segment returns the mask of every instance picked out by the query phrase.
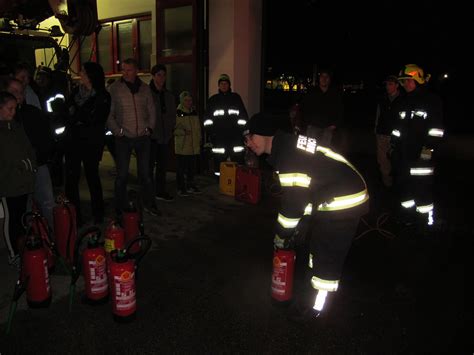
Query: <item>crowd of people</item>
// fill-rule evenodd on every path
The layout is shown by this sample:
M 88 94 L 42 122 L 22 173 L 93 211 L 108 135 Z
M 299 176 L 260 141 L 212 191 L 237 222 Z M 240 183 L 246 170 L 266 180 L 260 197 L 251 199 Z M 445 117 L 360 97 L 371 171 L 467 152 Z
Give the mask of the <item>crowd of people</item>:
M 287 248 L 310 237 L 308 280 L 292 311 L 294 319 L 318 316 L 322 312 L 328 294 L 337 290 L 343 263 L 361 216 L 367 213 L 368 189 L 363 176 L 346 158 L 336 152 L 333 138 L 343 120 L 344 111 L 342 95 L 333 84 L 331 70 L 321 70 L 317 86 L 306 94 L 297 109 L 292 107 L 288 120 L 294 127 L 287 133 L 280 133 L 268 115 L 259 113 L 249 119 L 242 98 L 232 91 L 230 77 L 223 73 L 218 80 L 218 93 L 209 98 L 206 113 L 201 118 L 194 107 L 192 93 L 184 90 L 177 97 L 166 88 L 167 67 L 159 63 L 151 68 L 151 80 L 148 85 L 138 77 L 138 63 L 130 58 L 122 61 L 122 77 L 106 87 L 104 71 L 98 63 L 83 62 L 79 83 L 64 100 L 66 120 L 66 135 L 64 139 L 65 174 L 65 196 L 76 206 L 78 226 L 84 223 L 79 190 L 80 175 L 83 166 L 91 198 L 93 224 L 103 224 L 105 211 L 99 167 L 105 145 L 109 146 L 116 166 L 114 206 L 117 219 L 129 207 L 127 188 L 131 155 L 135 154 L 143 211 L 152 216 L 160 216 L 156 201 L 174 201 L 166 180 L 171 141 L 175 142 L 177 195 L 181 197 L 202 193 L 195 179 L 196 167 L 205 146 L 210 147 L 214 155 L 216 175 L 220 161 L 243 158 L 244 144 L 257 155 L 269 154 L 269 163 L 278 171 L 283 194 L 274 243 L 274 248 Z M 441 100 L 426 87 L 429 77 L 418 65 L 408 64 L 397 74 L 388 75 L 384 82 L 386 95 L 378 102 L 374 121 L 377 160 L 382 184 L 392 191 L 398 202 L 394 214 L 401 223 L 416 223 L 423 227 L 436 225 L 433 186 L 437 149 L 444 134 Z M 47 115 L 50 110 L 47 73 L 42 72 L 38 92 L 32 88 L 32 78 L 27 66 L 19 65 L 11 74 L 0 79 L 0 158 L 2 162 L 0 177 L 0 213 L 6 221 L 3 230 L 11 264 L 17 264 L 19 251 L 16 241 L 23 232 L 22 215 L 36 205 L 52 227 L 54 196 L 49 164 L 54 151 L 54 141 Z M 113 136 L 106 141 L 109 129 Z

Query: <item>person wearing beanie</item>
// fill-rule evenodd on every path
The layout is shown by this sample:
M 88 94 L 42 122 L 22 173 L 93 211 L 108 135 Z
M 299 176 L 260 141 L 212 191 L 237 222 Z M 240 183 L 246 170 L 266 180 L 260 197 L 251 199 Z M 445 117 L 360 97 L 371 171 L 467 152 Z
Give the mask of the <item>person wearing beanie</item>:
M 79 190 L 81 170 L 83 164 L 91 198 L 91 207 L 94 224 L 101 224 L 104 220 L 104 208 L 103 191 L 99 171 L 99 164 L 102 158 L 105 141 L 105 127 L 111 105 L 111 97 L 105 87 L 105 78 L 103 69 L 100 64 L 93 62 L 85 62 L 82 69 L 80 85 L 75 88 L 68 103 L 70 116 L 69 120 L 70 124 L 67 133 L 67 139 L 65 152 L 66 170 L 65 192 L 67 197 L 75 206 L 78 225 L 82 225 L 83 221 Z
M 188 91 L 184 91 L 179 95 L 180 102 L 177 108 L 176 125 L 174 132 L 175 140 L 175 152 L 177 160 L 177 170 L 176 175 L 178 195 L 188 197 L 189 193 L 196 194 L 202 193 L 195 183 L 194 178 L 196 171 L 197 160 L 200 155 L 201 137 L 201 124 L 198 115 L 193 106 L 193 99 L 191 95 Z
M 268 153 L 268 163 L 277 171 L 283 194 L 277 219 L 274 242 L 274 249 L 296 249 L 298 260 L 304 260 L 305 269 L 301 270 L 301 265 L 297 265 L 296 272 L 303 273 L 305 277 L 295 277 L 295 298 L 288 310 L 288 319 L 297 322 L 303 322 L 328 313 L 327 300 L 331 299 L 330 294 L 337 291 L 345 259 L 358 226 L 360 217 L 368 212 L 368 202 L 369 197 L 365 180 L 355 167 L 341 155 L 324 146 L 320 146 L 316 138 L 303 135 L 295 135 L 277 130 L 275 120 L 262 112 L 251 117 L 244 130 L 245 145 L 259 156 Z
M 151 176 L 155 186 L 155 198 L 162 201 L 171 202 L 175 198 L 166 191 L 166 174 L 168 165 L 169 147 L 170 142 L 173 137 L 173 132 L 176 122 L 176 107 L 175 96 L 166 87 L 167 70 L 165 65 L 161 64 L 157 64 L 151 68 L 152 78 L 149 85 L 151 90 L 156 109 L 156 122 L 153 131 L 151 143 L 150 166 Z
M 226 74 L 221 74 L 218 78 L 218 93 L 210 97 L 207 104 L 207 108 L 204 119 L 204 125 L 206 137 L 205 141 L 207 146 L 212 147 L 214 166 L 214 173 L 218 176 L 221 162 L 227 160 L 243 162 L 244 156 L 244 150 L 242 144 L 242 130 L 248 118 L 247 111 L 240 95 L 232 91 L 230 77 Z

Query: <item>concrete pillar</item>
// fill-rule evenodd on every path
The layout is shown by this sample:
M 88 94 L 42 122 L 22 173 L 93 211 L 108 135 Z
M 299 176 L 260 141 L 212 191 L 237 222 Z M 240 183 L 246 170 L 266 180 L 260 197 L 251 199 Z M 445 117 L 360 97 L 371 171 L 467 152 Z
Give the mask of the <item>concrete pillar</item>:
M 230 76 L 232 90 L 240 94 L 250 116 L 260 110 L 261 78 L 262 26 L 262 0 L 209 0 L 209 88 L 208 97 L 217 93 L 217 81 L 220 74 L 225 73 Z

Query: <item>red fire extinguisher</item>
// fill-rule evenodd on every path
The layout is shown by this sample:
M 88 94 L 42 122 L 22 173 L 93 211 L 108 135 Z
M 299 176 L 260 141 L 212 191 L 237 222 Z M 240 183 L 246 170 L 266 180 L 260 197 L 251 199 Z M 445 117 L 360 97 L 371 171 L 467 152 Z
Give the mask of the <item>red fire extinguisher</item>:
M 25 213 L 23 216 L 23 225 L 26 231 L 30 230 L 35 235 L 40 236 L 43 243 L 43 246 L 46 252 L 49 272 L 51 273 L 54 268 L 55 264 L 54 256 L 55 252 L 55 246 L 51 236 L 52 236 L 52 232 L 48 225 L 46 218 L 40 214 L 35 208 L 32 212 Z
M 98 227 L 93 226 L 82 232 L 78 239 L 75 247 L 73 271 L 71 276 L 70 301 L 70 309 L 72 306 L 72 298 L 74 294 L 75 286 L 77 280 L 82 270 L 85 286 L 84 284 L 85 292 L 83 299 L 84 302 L 90 304 L 101 304 L 107 301 L 108 297 L 108 283 L 106 263 L 106 253 L 103 246 L 99 243 L 101 232 Z M 83 241 L 87 236 L 87 247 L 81 254 L 80 250 Z
M 124 228 L 125 236 L 125 243 L 129 243 L 139 236 L 140 234 L 139 226 L 141 222 L 140 221 L 140 216 L 138 211 L 133 202 L 130 202 L 128 207 L 123 213 L 122 220 L 122 224 Z M 132 248 L 132 252 L 136 254 L 140 248 L 139 244 L 134 244 Z
M 272 276 L 271 295 L 274 300 L 280 302 L 286 302 L 291 300 L 293 293 L 293 282 L 295 265 L 296 255 L 295 251 L 290 249 L 275 249 L 273 257 L 273 269 Z
M 25 248 L 22 257 L 22 267 L 21 274 L 22 282 L 26 284 L 27 303 L 32 308 L 48 307 L 51 301 L 52 294 L 51 289 L 47 261 L 47 255 L 42 243 L 41 237 L 33 234 L 27 237 Z
M 136 314 L 136 290 L 135 281 L 138 265 L 141 259 L 151 246 L 151 239 L 146 236 L 140 236 L 127 245 L 126 249 L 111 251 L 110 272 L 110 282 L 111 288 L 112 308 L 114 319 L 118 322 L 127 322 L 133 320 Z M 140 243 L 141 247 L 140 251 L 134 255 L 130 251 L 136 243 Z
M 109 254 L 112 250 L 119 249 L 123 249 L 125 246 L 125 241 L 124 230 L 116 221 L 112 220 L 109 224 L 106 230 L 105 235 L 105 252 Z
M 59 197 L 57 200 L 57 205 L 53 208 L 54 228 L 57 248 L 60 255 L 62 257 L 68 262 L 73 263 L 74 250 L 77 237 L 76 212 L 74 205 L 68 201 L 65 197 Z

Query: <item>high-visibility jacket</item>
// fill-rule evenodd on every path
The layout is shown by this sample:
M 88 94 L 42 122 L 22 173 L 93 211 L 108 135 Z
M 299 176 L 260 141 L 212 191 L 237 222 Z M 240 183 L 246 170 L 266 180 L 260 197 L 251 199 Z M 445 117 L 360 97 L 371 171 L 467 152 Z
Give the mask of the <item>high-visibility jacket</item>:
M 221 92 L 210 97 L 208 103 L 206 112 L 203 124 L 210 143 L 216 148 L 220 148 L 234 145 L 241 145 L 242 141 L 242 133 L 245 125 L 248 119 L 247 111 L 239 94 L 230 91 L 225 93 Z
M 412 175 L 427 174 L 432 175 L 434 167 L 431 160 L 433 151 L 439 146 L 440 141 L 444 134 L 444 130 L 442 126 L 442 103 L 440 98 L 423 87 L 419 87 L 413 91 L 407 94 L 403 99 L 400 106 L 398 116 L 393 128 L 391 136 L 392 148 L 392 163 L 396 174 L 408 174 Z
M 318 211 L 322 213 L 341 214 L 347 213 L 350 209 L 365 203 L 369 198 L 365 180 L 355 167 L 341 155 L 326 147 L 318 146 L 315 138 L 301 135 L 297 136 L 281 132 L 277 132 L 273 139 L 271 154 L 268 160 L 271 165 L 277 170 L 283 193 L 281 207 L 277 219 L 276 234 L 277 238 L 284 239 L 291 237 L 301 218 L 306 215 L 310 215 Z

